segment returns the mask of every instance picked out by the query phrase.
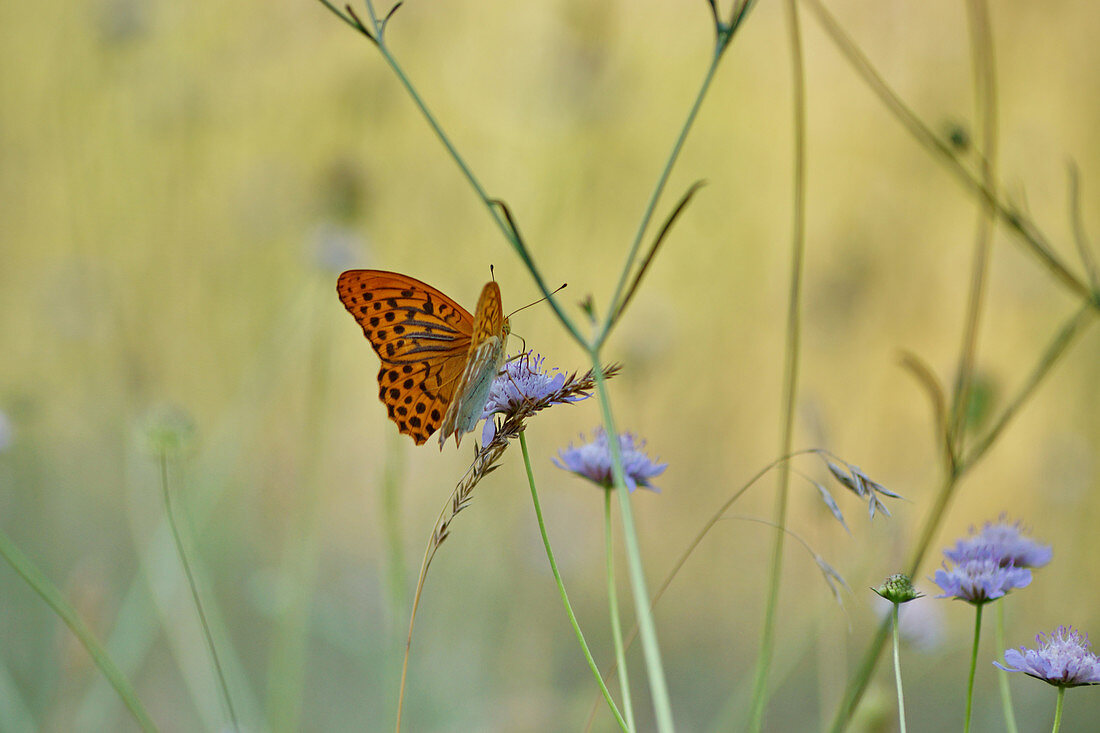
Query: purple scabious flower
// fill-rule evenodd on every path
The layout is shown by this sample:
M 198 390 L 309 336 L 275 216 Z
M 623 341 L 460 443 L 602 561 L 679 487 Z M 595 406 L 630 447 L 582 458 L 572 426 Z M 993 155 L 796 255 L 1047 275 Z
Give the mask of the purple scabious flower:
M 1070 687 L 1100 684 L 1100 659 L 1090 651 L 1090 642 L 1087 635 L 1066 626 L 1061 626 L 1048 635 L 1040 634 L 1035 637 L 1039 648 L 1034 650 L 1023 647 L 1005 650 L 1005 665 L 993 662 L 1000 669 L 1011 672 L 1021 672 L 1058 687 Z
M 537 412 L 557 404 L 569 404 L 586 399 L 591 396 L 588 375 L 580 379 L 574 374 L 568 376 L 556 368 L 544 370 L 544 357 L 533 352 L 527 352 L 507 361 L 491 385 L 488 399 L 480 418 L 485 420 L 482 436 L 482 445 L 486 446 L 497 436 L 498 426 L 493 416 L 499 414 L 521 420 Z
M 942 569 L 935 572 L 934 582 L 945 592 L 939 598 L 953 597 L 974 604 L 980 604 L 1000 598 L 1013 589 L 1026 587 L 1032 581 L 1030 569 L 1002 564 L 1002 558 L 992 547 L 980 546 L 962 556 L 951 569 L 945 563 Z
M 552 459 L 556 466 L 588 479 L 605 488 L 611 488 L 613 484 L 612 463 L 608 436 L 602 427 L 597 427 L 591 440 L 574 447 L 572 443 L 565 449 L 560 450 L 557 457 Z M 662 473 L 667 467 L 667 463 L 660 463 L 650 459 L 643 451 L 646 442 L 637 440 L 631 432 L 619 434 L 619 441 L 626 484 L 630 492 L 639 486 L 656 491 L 660 491 L 650 483 L 650 479 Z
M 1027 568 L 1042 567 L 1051 561 L 1053 552 L 1051 546 L 1042 544 L 1025 535 L 1022 523 L 1018 521 L 1009 525 L 1004 515 L 1000 516 L 998 523 L 986 522 L 979 533 L 971 528 L 969 537 L 958 541 L 954 549 L 944 550 L 945 556 L 953 562 L 960 563 L 967 557 L 985 548 L 1000 560 L 1002 565 L 1013 565 L 1018 568 Z
M 529 352 L 507 362 L 491 385 L 489 397 L 481 417 L 485 419 L 496 413 L 508 413 L 526 404 L 548 402 L 547 406 L 554 404 L 572 403 L 588 398 L 589 393 L 572 393 L 565 390 L 567 380 L 566 375 L 556 368 L 547 371 L 543 369 L 544 358 L 540 355 Z

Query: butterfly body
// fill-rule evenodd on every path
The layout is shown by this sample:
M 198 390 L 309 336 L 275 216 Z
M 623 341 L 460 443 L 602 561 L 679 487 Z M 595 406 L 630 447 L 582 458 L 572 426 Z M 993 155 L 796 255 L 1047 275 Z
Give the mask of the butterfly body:
M 375 270 L 349 270 L 339 276 L 337 288 L 341 301 L 361 327 L 382 362 L 378 377 L 380 398 L 400 432 L 410 435 L 416 444 L 422 444 L 439 428 L 441 446 L 453 434 L 458 444 L 463 434 L 472 430 L 484 408 L 491 384 L 503 364 L 509 325 L 502 308 L 499 288 L 494 281 L 484 285 L 474 316 L 435 288 L 413 278 L 397 273 Z

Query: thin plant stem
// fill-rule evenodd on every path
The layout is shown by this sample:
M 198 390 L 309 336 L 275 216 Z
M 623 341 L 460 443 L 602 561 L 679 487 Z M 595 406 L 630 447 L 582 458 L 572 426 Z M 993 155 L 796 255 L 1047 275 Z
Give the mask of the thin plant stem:
M 971 720 L 974 682 L 976 669 L 977 656 L 979 648 L 982 613 L 984 604 L 979 603 L 975 605 L 975 617 L 974 636 L 967 690 L 964 733 L 969 733 L 971 726 Z
M 240 731 L 240 726 L 231 697 L 226 679 L 200 597 L 191 567 L 184 548 L 179 530 L 172 511 L 171 494 L 168 481 L 167 454 L 162 450 L 159 455 L 162 488 L 165 504 L 166 518 L 171 529 L 178 554 L 184 570 L 193 601 L 218 680 L 220 689 L 234 730 Z
M 906 722 L 900 660 L 899 603 L 893 603 L 893 610 L 892 614 L 893 624 L 893 639 L 894 667 L 896 684 L 899 718 L 900 733 L 906 733 Z
M 718 46 L 715 51 L 702 83 L 669 155 L 643 213 L 641 220 L 625 260 L 619 279 L 607 308 L 607 315 L 594 344 L 597 349 L 605 342 L 620 308 L 620 303 L 645 233 L 652 219 L 658 202 L 695 120 L 716 72 L 725 46 Z
M 1017 733 L 1017 728 L 1012 701 L 1008 674 L 1005 670 L 998 668 L 998 678 L 1001 699 L 1006 729 L 1006 733 Z M 1005 638 L 1005 604 L 1003 599 L 996 604 L 995 623 L 995 643 L 998 650 L 1006 649 Z
M 779 455 L 788 455 L 792 447 L 795 404 L 797 400 L 801 326 L 802 277 L 805 248 L 805 128 L 806 122 L 804 62 L 797 0 L 787 0 L 786 5 L 791 56 L 794 129 L 793 227 L 791 247 L 791 266 L 784 360 L 784 377 L 782 403 L 782 420 Z M 767 678 L 773 657 L 785 536 L 785 532 L 777 532 L 773 544 L 761 642 L 754 678 L 750 731 L 759 731 L 763 724 L 764 712 L 768 698 Z M 774 521 L 780 528 L 785 527 L 789 493 L 789 463 L 779 465 Z
M 615 579 L 611 506 L 611 490 L 605 490 L 604 495 L 605 546 L 608 588 L 608 598 L 610 619 L 615 656 L 617 676 L 619 680 L 623 711 L 628 730 L 632 732 L 635 728 L 627 666 L 625 662 L 625 654 L 618 605 Z
M 46 577 L 6 534 L 0 531 L 0 554 L 35 593 L 39 595 L 75 635 L 118 695 L 141 730 L 153 733 L 158 730 L 127 678 L 114 662 L 72 605 L 67 601 L 59 589 Z
M 1052 731 L 1052 733 L 1058 733 L 1060 727 L 1063 710 L 1064 696 L 1067 688 L 1063 686 L 1059 686 L 1057 696 L 1055 716 Z
M 537 521 L 550 566 L 569 620 L 588 664 L 606 701 L 622 730 L 630 731 L 634 729 L 628 727 L 609 692 L 589 649 L 571 606 L 552 550 L 541 509 L 524 431 L 520 431 L 519 440 Z
M 636 620 L 641 638 L 658 733 L 671 733 L 674 729 L 668 689 L 658 644 L 633 516 L 629 491 L 627 490 L 618 433 L 614 421 L 599 355 L 594 349 L 590 354 L 593 364 L 593 370 L 610 452 L 614 482 L 618 495 L 624 541 L 628 562 Z
M 957 369 L 951 430 L 955 455 L 961 453 L 966 430 L 974 365 L 985 290 L 985 283 L 996 212 L 994 204 L 997 195 L 995 166 L 997 149 L 996 124 L 997 107 L 996 102 L 995 66 L 987 0 L 966 0 L 975 92 L 975 102 L 981 122 L 981 136 L 980 151 L 982 185 L 993 195 L 980 200 L 977 228 L 963 338 Z

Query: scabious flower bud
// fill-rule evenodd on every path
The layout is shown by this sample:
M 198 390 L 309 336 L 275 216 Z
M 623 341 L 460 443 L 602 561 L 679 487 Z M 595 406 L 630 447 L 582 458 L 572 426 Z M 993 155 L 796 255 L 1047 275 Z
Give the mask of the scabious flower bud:
M 879 587 L 871 589 L 877 594 L 892 603 L 899 604 L 911 601 L 922 596 L 913 586 L 910 577 L 900 573 L 889 576 Z

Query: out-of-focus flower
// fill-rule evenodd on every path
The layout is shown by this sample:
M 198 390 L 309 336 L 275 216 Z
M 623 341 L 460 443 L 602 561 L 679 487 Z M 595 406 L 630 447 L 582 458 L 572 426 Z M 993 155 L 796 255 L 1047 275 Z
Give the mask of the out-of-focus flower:
M 1087 635 L 1066 626 L 1060 626 L 1048 635 L 1040 634 L 1036 636 L 1037 649 L 1022 648 L 1005 650 L 1005 665 L 993 661 L 994 666 L 1009 672 L 1021 672 L 1058 687 L 1069 687 L 1100 684 L 1100 659 L 1090 651 L 1090 642 Z
M 558 457 L 552 459 L 556 466 L 588 479 L 605 488 L 611 488 L 614 482 L 609 438 L 603 428 L 596 428 L 591 440 L 559 451 Z M 651 478 L 661 474 L 667 467 L 667 463 L 659 463 L 649 458 L 644 452 L 645 442 L 637 440 L 632 433 L 627 432 L 619 435 L 622 464 L 627 488 L 632 491 L 639 486 L 657 491 L 650 482 Z
M 975 604 L 981 604 L 1001 597 L 1011 590 L 1025 587 L 1030 583 L 1032 578 L 1030 569 L 1002 564 L 1000 555 L 995 552 L 995 548 L 981 546 L 963 556 L 951 569 L 944 563 L 943 569 L 936 571 L 934 581 L 944 592 L 939 598 L 952 597 Z
M 912 582 L 908 575 L 898 573 L 890 576 L 878 587 L 871 589 L 878 595 L 892 603 L 899 604 L 911 601 L 922 596 L 913 586 Z
M 591 370 L 580 377 L 575 373 L 567 375 L 556 368 L 545 370 L 543 356 L 528 352 L 508 360 L 491 386 L 488 400 L 480 418 L 486 419 L 482 435 L 482 446 L 486 447 L 498 437 L 503 440 L 516 436 L 523 427 L 525 420 L 537 412 L 558 404 L 569 404 L 589 398 L 594 385 L 594 376 Z M 618 374 L 619 365 L 610 365 L 603 368 L 605 379 Z M 495 416 L 501 416 L 499 424 Z
M 140 437 L 144 440 L 146 448 L 155 455 L 166 455 L 170 456 L 183 454 L 190 450 L 194 442 L 196 430 L 194 421 L 190 415 L 180 407 L 164 404 L 152 408 L 143 416 L 138 427 Z
M 1001 515 L 997 523 L 986 522 L 979 533 L 971 528 L 969 537 L 958 541 L 954 549 L 948 549 L 944 551 L 945 556 L 954 563 L 963 562 L 967 557 L 987 551 L 1004 566 L 1013 565 L 1018 568 L 1027 568 L 1040 567 L 1049 563 L 1052 558 L 1052 547 L 1037 542 L 1024 534 L 1021 522 L 1007 523 L 1005 515 Z

